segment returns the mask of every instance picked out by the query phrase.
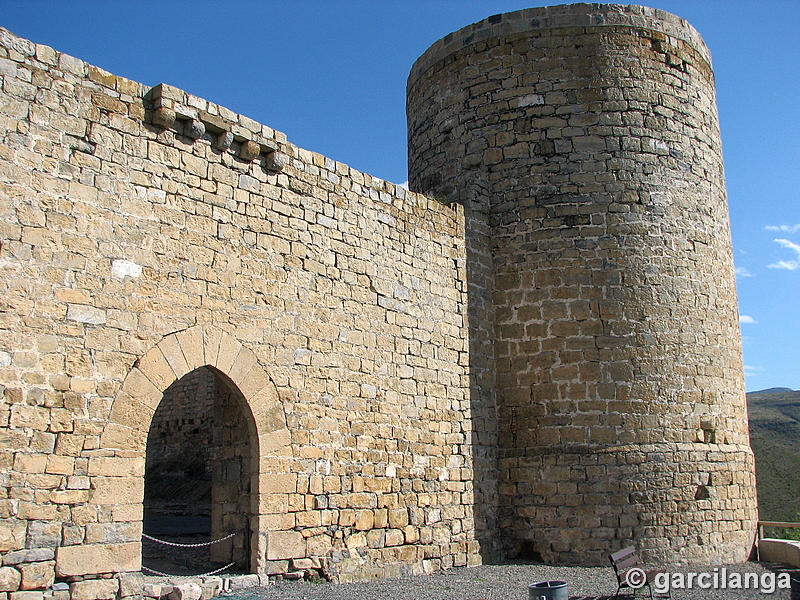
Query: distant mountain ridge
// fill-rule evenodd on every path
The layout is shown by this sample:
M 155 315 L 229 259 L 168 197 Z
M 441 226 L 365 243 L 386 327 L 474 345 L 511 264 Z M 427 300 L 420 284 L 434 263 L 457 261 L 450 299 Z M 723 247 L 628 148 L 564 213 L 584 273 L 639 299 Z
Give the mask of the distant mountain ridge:
M 778 387 L 747 393 L 751 443 L 755 456 L 760 520 L 800 521 L 800 392 L 789 388 Z

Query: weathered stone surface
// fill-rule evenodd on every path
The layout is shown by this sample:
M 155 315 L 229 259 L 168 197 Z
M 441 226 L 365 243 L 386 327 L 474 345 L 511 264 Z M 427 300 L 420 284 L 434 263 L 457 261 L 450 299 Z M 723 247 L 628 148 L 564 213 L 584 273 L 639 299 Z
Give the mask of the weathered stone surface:
M 16 592 L 11 592 L 8 596 L 9 600 L 44 600 L 44 592 L 40 591 L 18 591 Z
M 141 544 L 137 542 L 115 544 L 86 544 L 78 546 L 67 546 L 56 548 L 56 572 L 58 576 L 63 577 L 78 575 L 88 575 L 106 573 L 111 573 L 140 570 L 141 564 Z
M 166 596 L 167 600 L 200 600 L 203 592 L 201 586 L 195 583 L 183 583 L 181 584 L 174 585 L 172 591 Z
M 251 575 L 244 575 L 230 578 L 228 582 L 228 587 L 229 591 L 233 591 L 260 586 L 260 580 L 258 575 L 253 574 Z
M 152 123 L 163 128 L 174 128 L 176 121 L 176 116 L 175 111 L 165 107 L 159 107 L 152 112 Z
M 220 150 L 227 150 L 232 144 L 234 140 L 234 137 L 232 133 L 228 131 L 224 131 L 217 136 L 215 142 L 215 147 Z
M 142 272 L 142 267 L 134 262 L 126 259 L 116 259 L 112 261 L 111 271 L 112 276 L 121 279 L 128 277 L 135 279 L 141 276 Z
M 16 569 L 8 566 L 0 567 L 0 592 L 12 592 L 19 589 L 21 580 L 21 573 Z
M 55 581 L 54 561 L 44 561 L 42 562 L 28 562 L 19 564 L 17 568 L 20 570 L 22 577 L 20 585 L 20 589 L 27 590 L 43 589 L 51 586 Z
M 278 560 L 304 557 L 306 552 L 305 540 L 300 532 L 292 531 L 273 531 L 268 534 L 266 558 L 269 560 Z
M 20 563 L 46 561 L 54 558 L 55 552 L 53 548 L 37 548 L 33 549 L 13 551 L 8 553 L 3 556 L 3 565 L 16 565 Z
M 106 323 L 106 314 L 104 310 L 90 306 L 71 304 L 68 308 L 67 318 L 77 322 L 98 325 Z
M 70 584 L 70 600 L 116 600 L 119 583 L 118 579 L 96 579 L 92 580 L 81 581 Z
M 12 550 L 17 550 L 25 546 L 26 527 L 26 523 L 22 521 L 10 519 L 2 519 L 0 522 L 0 552 L 6 552 Z
M 241 145 L 240 152 L 240 156 L 243 160 L 250 161 L 254 160 L 260 153 L 261 149 L 258 143 L 251 141 L 244 141 Z
M 201 600 L 209 600 L 219 595 L 222 590 L 222 582 L 221 578 L 211 577 L 206 579 L 201 583 L 199 584 L 202 590 Z
M 206 129 L 204 124 L 200 121 L 196 119 L 191 119 L 186 122 L 185 127 L 185 132 L 187 136 L 193 139 L 198 139 L 202 137 L 205 133 Z
M 119 598 L 124 598 L 141 595 L 144 582 L 143 574 L 139 573 L 122 573 L 117 576 L 119 582 L 118 587 L 119 588 L 118 593 Z
M 265 166 L 269 171 L 278 172 L 282 171 L 287 166 L 289 162 L 288 156 L 283 153 L 275 151 L 268 154 L 265 162 Z

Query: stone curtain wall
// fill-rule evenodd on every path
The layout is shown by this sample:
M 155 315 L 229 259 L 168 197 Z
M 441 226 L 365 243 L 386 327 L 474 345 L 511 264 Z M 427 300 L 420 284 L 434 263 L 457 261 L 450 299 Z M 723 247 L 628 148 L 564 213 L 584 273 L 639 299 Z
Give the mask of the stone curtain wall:
M 466 326 L 464 223 L 460 207 L 449 207 L 288 143 L 283 134 L 169 86 L 148 89 L 0 29 L 0 265 L 0 390 L 0 546 L 2 591 L 45 589 L 55 581 L 69 583 L 75 598 L 100 593 L 80 579 L 139 569 L 144 462 L 149 421 L 169 385 L 198 367 L 211 366 L 243 396 L 258 453 L 251 480 L 251 568 L 265 574 L 316 567 L 339 579 L 426 571 L 480 561 L 474 536 L 471 440 L 477 435 L 471 416 Z M 124 596 L 133 592 L 111 579 L 95 584 Z
M 654 9 L 608 5 L 575 5 L 526 10 L 492 17 L 442 38 L 415 63 L 408 86 L 410 188 L 465 205 L 468 217 L 483 223 L 467 227 L 469 265 L 493 290 L 491 310 L 476 306 L 470 296 L 471 338 L 478 341 L 493 329 L 499 423 L 499 527 L 506 550 L 560 562 L 604 564 L 609 553 L 634 541 L 646 558 L 656 560 L 745 560 L 750 552 L 756 519 L 753 459 L 749 446 L 736 292 L 714 85 L 709 53 L 697 32 L 682 19 Z

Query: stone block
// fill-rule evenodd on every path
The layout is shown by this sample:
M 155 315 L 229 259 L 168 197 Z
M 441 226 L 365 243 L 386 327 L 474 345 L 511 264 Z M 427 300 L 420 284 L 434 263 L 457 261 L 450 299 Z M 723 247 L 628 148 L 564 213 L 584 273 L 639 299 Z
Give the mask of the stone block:
M 54 583 L 55 578 L 54 561 L 45 561 L 43 562 L 35 562 L 21 563 L 18 567 L 22 576 L 20 585 L 20 589 L 27 590 L 32 590 L 48 588 Z
M 34 548 L 36 549 L 21 550 L 10 552 L 4 555 L 2 561 L 2 565 L 15 565 L 28 562 L 35 562 L 51 560 L 54 558 L 55 553 L 53 548 Z
M 172 129 L 175 127 L 177 116 L 174 110 L 166 106 L 161 106 L 154 109 L 151 114 L 151 120 L 153 124 L 164 129 Z
M 26 546 L 30 548 L 55 547 L 60 543 L 61 538 L 62 524 L 57 522 L 42 520 L 37 520 L 28 522 Z
M 8 594 L 8 600 L 44 600 L 44 592 L 40 591 L 18 591 L 16 592 L 12 592 Z
M 206 128 L 202 121 L 195 119 L 191 119 L 186 122 L 184 130 L 185 135 L 190 138 L 196 140 L 204 136 L 207 129 Z
M 287 573 L 289 569 L 289 560 L 275 560 L 267 562 L 266 571 L 268 575 L 272 575 L 281 574 Z
M 218 596 L 221 592 L 223 583 L 221 578 L 217 577 L 210 577 L 205 579 L 199 584 L 202 590 L 201 600 L 209 600 Z
M 142 573 L 123 573 L 117 576 L 119 583 L 119 587 L 118 594 L 120 598 L 125 598 L 140 595 L 142 591 L 144 580 Z
M 364 531 L 372 529 L 374 525 L 375 520 L 373 511 L 369 510 L 362 510 L 358 511 L 355 523 L 355 527 L 357 530 Z
M 148 598 L 161 598 L 171 592 L 172 588 L 171 584 L 155 583 L 145 583 L 142 587 L 142 595 Z
M 197 327 L 193 327 L 177 333 L 176 336 L 189 369 L 194 369 L 203 366 L 207 364 L 204 353 L 203 333 L 201 329 Z
M 10 423 L 12 427 L 23 428 L 27 428 L 39 431 L 47 431 L 50 420 L 50 410 L 44 407 L 24 405 L 13 405 L 11 409 Z
M 172 591 L 166 595 L 166 600 L 200 600 L 203 593 L 201 586 L 195 583 L 179 583 L 181 584 L 174 585 Z
M 230 578 L 228 582 L 228 589 L 232 592 L 238 590 L 246 589 L 256 587 L 260 585 L 260 580 L 258 575 L 254 574 L 243 575 Z
M 122 391 L 127 394 L 132 398 L 153 409 L 157 407 L 163 396 L 163 390 L 156 387 L 143 373 L 139 368 L 132 368 L 123 382 Z M 120 401 L 121 394 L 117 401 Z M 170 382 L 174 381 L 174 376 Z
M 301 558 L 306 556 L 306 543 L 301 533 L 296 531 L 276 531 L 274 532 L 269 532 L 267 538 L 267 547 L 266 556 L 267 560 L 277 560 L 297 558 Z
M 0 592 L 13 592 L 19 590 L 21 579 L 21 573 L 16 569 L 8 566 L 0 567 Z
M 100 444 L 102 448 L 109 449 L 132 450 L 138 450 L 146 447 L 147 435 L 147 431 L 138 428 L 134 428 L 115 423 L 108 423 L 104 429 L 100 439 Z M 143 407 L 140 416 L 140 426 L 142 419 L 142 413 L 149 416 L 150 412 L 148 407 Z
M 115 600 L 119 589 L 119 580 L 115 579 L 96 579 L 80 581 L 70 584 L 70 592 L 71 600 Z
M 251 141 L 244 141 L 241 145 L 240 152 L 240 156 L 243 160 L 248 161 L 252 161 L 260 154 L 261 148 L 259 144 L 255 142 Z
M 178 340 L 176 336 L 167 336 L 158 343 L 158 348 L 161 352 L 174 373 L 176 379 L 180 379 L 191 370 L 184 356 Z
M 132 571 L 139 571 L 141 567 L 141 542 L 129 542 L 128 543 L 67 546 L 61 547 L 56 550 L 56 572 L 58 576 L 63 577 Z
M 229 149 L 234 140 L 234 135 L 228 131 L 224 131 L 217 135 L 215 142 L 215 147 L 219 150 L 223 151 Z
M 266 156 L 265 167 L 268 171 L 275 172 L 281 172 L 289 164 L 289 159 L 287 155 L 281 152 L 273 151 Z
M 310 558 L 300 558 L 291 560 L 291 570 L 296 571 L 301 570 L 305 570 L 314 568 L 314 561 Z
M 176 375 L 158 348 L 155 348 L 146 353 L 139 361 L 138 365 L 138 369 L 154 387 L 159 394 L 175 381 Z
M 105 324 L 106 320 L 106 311 L 92 306 L 84 305 L 70 304 L 68 307 L 67 318 L 70 320 L 85 324 L 100 325 Z
M 122 504 L 134 504 L 143 502 L 144 485 L 144 481 L 142 477 L 116 477 L 96 476 L 91 479 L 92 492 L 90 498 L 95 504 L 107 504 L 111 505 Z

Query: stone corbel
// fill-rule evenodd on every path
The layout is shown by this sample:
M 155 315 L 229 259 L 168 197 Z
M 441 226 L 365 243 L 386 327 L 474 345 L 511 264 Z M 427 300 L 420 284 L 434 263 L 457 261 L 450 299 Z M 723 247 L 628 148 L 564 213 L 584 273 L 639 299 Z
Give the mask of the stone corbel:
M 226 120 L 217 115 L 193 108 L 187 104 L 187 94 L 181 89 L 162 83 L 150 89 L 146 97 L 150 114 L 150 122 L 160 128 L 173 130 L 195 140 L 202 138 L 208 134 L 213 147 L 222 153 L 230 150 L 234 143 L 238 143 L 238 158 L 248 162 L 256 161 L 263 153 L 264 157 L 263 165 L 266 170 L 274 173 L 281 172 L 289 163 L 288 155 L 279 151 L 278 144 L 273 140 L 265 138 L 238 124 Z

